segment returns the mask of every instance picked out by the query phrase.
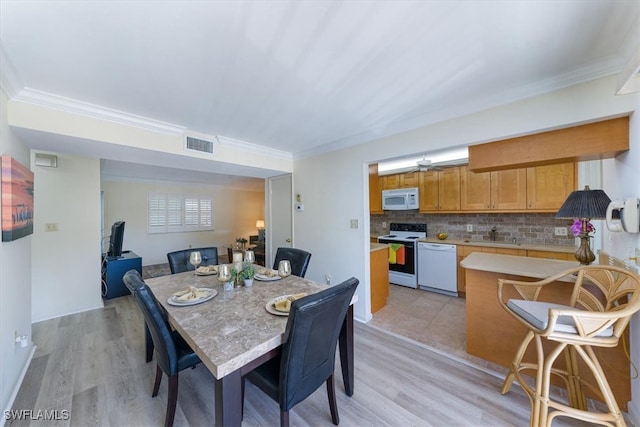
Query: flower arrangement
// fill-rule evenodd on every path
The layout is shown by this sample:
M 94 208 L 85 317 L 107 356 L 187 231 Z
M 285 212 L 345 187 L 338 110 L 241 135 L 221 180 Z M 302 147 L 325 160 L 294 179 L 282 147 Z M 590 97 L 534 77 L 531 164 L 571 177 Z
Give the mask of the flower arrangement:
M 570 228 L 570 230 L 575 237 L 578 237 L 582 235 L 583 231 L 583 220 L 581 219 L 575 219 L 574 222 Z M 591 222 L 587 220 L 584 220 L 585 224 L 586 232 L 587 235 L 592 232 L 595 232 L 595 228 Z

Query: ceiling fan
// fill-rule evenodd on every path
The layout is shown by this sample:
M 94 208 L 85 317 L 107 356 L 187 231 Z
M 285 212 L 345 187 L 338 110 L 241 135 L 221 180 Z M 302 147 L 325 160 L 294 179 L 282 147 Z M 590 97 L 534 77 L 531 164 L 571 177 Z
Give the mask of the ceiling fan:
M 437 166 L 433 164 L 431 160 L 427 159 L 423 154 L 423 158 L 416 161 L 416 166 L 410 170 L 405 173 L 424 172 L 432 170 L 433 171 L 439 171 L 444 168 Z

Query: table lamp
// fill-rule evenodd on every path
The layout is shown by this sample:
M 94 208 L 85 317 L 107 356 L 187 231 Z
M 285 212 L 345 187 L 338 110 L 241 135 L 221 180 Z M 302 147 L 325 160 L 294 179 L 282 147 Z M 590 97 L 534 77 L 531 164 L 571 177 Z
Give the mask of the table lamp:
M 265 240 L 264 231 L 265 233 L 264 227 L 265 229 L 265 221 L 261 219 L 260 219 L 256 221 L 256 227 L 258 230 L 258 239 L 259 241 L 263 241 Z
M 579 234 L 575 237 L 579 237 L 581 241 L 580 246 L 575 254 L 576 259 L 583 265 L 588 265 L 595 260 L 595 256 L 590 248 L 590 226 L 589 221 L 592 219 L 605 219 L 607 208 L 611 200 L 603 190 L 591 190 L 587 184 L 584 190 L 578 190 L 572 192 L 556 214 L 556 218 L 561 219 L 577 219 L 581 221 L 581 228 Z

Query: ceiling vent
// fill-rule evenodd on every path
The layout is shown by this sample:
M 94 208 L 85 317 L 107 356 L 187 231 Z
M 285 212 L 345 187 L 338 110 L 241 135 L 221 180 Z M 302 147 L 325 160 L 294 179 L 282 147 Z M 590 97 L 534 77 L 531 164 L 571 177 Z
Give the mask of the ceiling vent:
M 193 137 L 189 136 L 185 136 L 185 148 L 186 150 L 202 152 L 203 153 L 214 154 L 214 142 Z

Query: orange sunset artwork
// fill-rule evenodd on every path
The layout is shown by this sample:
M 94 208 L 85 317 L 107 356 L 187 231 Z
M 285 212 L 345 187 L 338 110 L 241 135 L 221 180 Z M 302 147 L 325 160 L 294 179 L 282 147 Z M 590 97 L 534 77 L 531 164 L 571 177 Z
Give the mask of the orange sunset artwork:
M 1 202 L 2 216 L 1 229 L 2 227 L 2 242 L 15 240 L 33 233 L 33 201 L 34 179 L 33 173 L 10 156 L 2 156 L 1 161 L 1 180 L 2 198 Z

